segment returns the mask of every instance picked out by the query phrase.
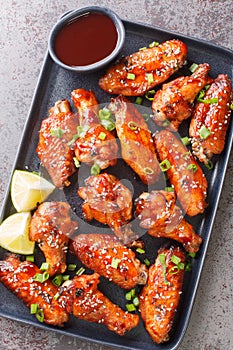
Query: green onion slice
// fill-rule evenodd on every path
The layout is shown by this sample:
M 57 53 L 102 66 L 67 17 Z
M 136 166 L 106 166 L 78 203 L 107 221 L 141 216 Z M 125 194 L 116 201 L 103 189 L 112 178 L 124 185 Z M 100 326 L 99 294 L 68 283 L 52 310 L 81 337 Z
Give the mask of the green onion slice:
M 56 300 L 58 300 L 59 296 L 60 298 L 60 293 L 58 292 L 54 295 L 53 299 Z
M 178 265 L 180 263 L 181 259 L 175 255 L 174 254 L 171 258 L 171 261 L 176 265 Z
M 101 124 L 106 130 L 111 131 L 113 131 L 116 127 L 115 122 L 110 121 L 112 120 L 103 119 L 101 120 Z
M 146 175 L 150 175 L 154 174 L 154 170 L 149 167 L 145 167 L 143 170 L 143 171 Z
M 137 130 L 138 126 L 136 122 L 132 121 L 128 122 L 128 127 L 133 131 Z
M 154 81 L 153 73 L 146 73 L 146 77 L 148 84 L 152 84 Z
M 159 45 L 159 43 L 160 42 L 154 41 L 149 44 L 149 48 L 155 47 Z
M 73 157 L 73 160 L 76 168 L 80 168 L 81 166 L 81 164 L 77 157 Z
M 169 282 L 166 277 L 166 258 L 165 254 L 161 253 L 159 256 L 159 260 L 162 266 L 163 272 L 164 283 L 167 284 L 169 284 Z
M 50 131 L 50 133 L 53 137 L 62 138 L 62 137 L 64 133 L 64 131 L 62 129 L 58 128 L 51 128 Z
M 147 49 L 147 47 L 143 47 L 139 48 L 139 51 L 142 51 Z
M 190 138 L 187 136 L 183 137 L 182 136 L 181 140 L 183 144 L 183 145 L 188 146 L 186 145 L 190 145 L 191 141 L 190 143 Z
M 191 251 L 188 255 L 193 258 L 195 258 L 196 254 L 197 253 L 193 253 Z
M 169 125 L 170 123 L 170 121 L 169 120 L 165 120 L 162 124 L 163 127 L 165 127 Z
M 136 78 L 135 74 L 131 73 L 128 73 L 127 75 L 127 79 L 131 80 L 135 80 L 135 76 Z
M 206 139 L 211 133 L 211 131 L 204 125 L 202 125 L 199 131 L 200 136 L 202 139 Z
M 135 298 L 134 296 L 133 303 L 136 307 L 139 306 L 139 298 L 136 296 Z
M 174 192 L 174 188 L 170 186 L 166 187 L 165 186 L 165 191 L 168 192 Z
M 145 94 L 145 98 L 150 101 L 153 101 L 155 93 L 155 90 L 150 90 Z
M 233 101 L 230 105 L 230 109 L 233 110 Z
M 84 267 L 80 267 L 76 273 L 76 275 L 80 276 L 81 275 L 85 272 L 85 268 Z
M 100 173 L 101 169 L 98 164 L 95 163 L 91 168 L 91 175 L 98 175 Z
M 52 283 L 56 286 L 58 287 L 62 284 L 63 280 L 63 278 L 62 274 L 58 274 L 60 275 L 56 275 L 52 280 Z
M 193 73 L 194 73 L 199 66 L 198 64 L 194 63 L 189 67 L 190 72 Z
M 121 261 L 117 258 L 113 257 L 112 259 L 111 266 L 112 268 L 117 269 L 120 262 Z
M 69 264 L 67 268 L 68 268 L 68 271 L 74 271 L 76 269 L 77 265 L 75 264 Z
M 145 257 L 144 262 L 147 267 L 149 267 L 151 263 L 150 262 L 148 258 L 146 258 Z
M 130 291 L 128 292 L 127 292 L 125 296 L 126 300 L 130 301 L 132 298 L 131 291 Z
M 49 263 L 43 262 L 40 268 L 41 271 L 45 271 L 49 269 L 50 265 Z
M 34 255 L 30 255 L 26 256 L 26 261 L 33 262 L 34 262 L 35 258 L 34 259 Z
M 136 104 L 141 105 L 143 101 L 143 98 L 140 96 L 138 96 L 135 101 Z
M 136 308 L 134 304 L 132 303 L 130 304 L 126 304 L 127 311 L 131 312 L 136 311 Z
M 205 165 L 208 170 L 209 170 L 213 169 L 214 165 L 212 161 L 210 160 L 208 160 L 208 161 Z
M 192 163 L 193 164 L 189 164 L 187 167 L 187 169 L 192 171 L 195 172 L 197 171 L 197 165 Z
M 47 280 L 49 279 L 49 275 L 47 271 L 46 270 L 43 274 L 37 273 L 35 275 L 33 279 L 34 279 L 34 281 L 38 282 L 43 283 Z
M 31 304 L 30 307 L 30 314 L 36 314 L 38 310 L 38 306 L 39 306 L 36 302 L 35 304 Z
M 101 131 L 98 137 L 99 139 L 103 141 L 103 139 L 104 141 L 107 135 L 106 133 L 102 132 Z
M 137 252 L 140 254 L 144 254 L 145 252 L 145 250 L 141 248 L 137 248 L 136 251 Z
M 44 320 L 44 315 L 43 310 L 39 309 L 38 310 L 36 314 L 36 317 L 38 321 L 42 323 Z
M 168 272 L 169 274 L 174 275 L 172 274 L 177 274 L 180 270 L 180 268 L 176 265 L 172 267 L 171 267 Z
M 143 116 L 141 117 L 143 117 L 145 121 L 148 121 L 150 118 L 149 114 L 145 113 L 141 115 Z
M 160 166 L 160 170 L 161 168 L 162 172 L 165 172 L 171 168 L 171 165 L 168 159 L 166 159 L 159 164 Z

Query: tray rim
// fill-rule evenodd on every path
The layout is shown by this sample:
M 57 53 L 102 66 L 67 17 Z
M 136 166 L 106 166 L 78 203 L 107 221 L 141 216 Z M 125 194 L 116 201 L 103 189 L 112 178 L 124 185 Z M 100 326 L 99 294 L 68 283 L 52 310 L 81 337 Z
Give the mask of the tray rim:
M 165 343 L 160 349 L 174 350 L 178 348 L 182 341 L 187 329 L 196 297 L 204 264 L 213 227 L 223 186 L 232 148 L 233 138 L 233 120 L 231 120 L 228 131 L 229 134 L 228 139 L 228 146 L 225 145 L 225 158 L 224 165 L 221 172 L 221 177 L 219 182 L 219 191 L 218 191 L 215 205 L 212 209 L 211 214 L 211 219 L 209 227 L 209 232 L 207 238 L 202 246 L 203 252 L 198 258 L 199 260 L 199 267 L 193 290 L 182 327 L 182 331 L 174 342 L 174 346 L 170 347 L 171 343 Z M 23 147 L 23 141 L 30 122 L 32 111 L 36 103 L 38 93 L 41 85 L 43 85 L 43 77 L 48 69 L 47 65 L 51 66 L 55 64 L 52 60 L 47 50 L 44 56 L 40 71 L 34 91 L 28 113 L 24 125 L 14 161 L 11 170 L 3 201 L 0 210 L 0 221 L 2 221 L 4 216 L 4 211 L 7 204 L 10 192 L 11 179 L 21 152 Z M 38 321 L 23 319 L 19 316 L 2 311 L 0 307 L 0 316 L 26 324 L 50 331 L 69 336 L 101 345 L 111 346 L 119 349 L 132 350 L 134 349 L 120 344 L 112 343 L 108 341 L 104 342 L 98 339 L 92 339 L 86 336 L 71 333 L 67 330 L 56 327 L 38 323 Z M 134 22 L 126 19 L 122 19 L 125 26 L 137 26 L 142 29 L 147 28 L 151 30 L 155 30 L 163 34 L 171 35 L 185 41 L 185 40 L 189 40 L 199 45 L 201 44 L 210 48 L 210 49 L 225 53 L 233 57 L 233 50 L 202 39 L 180 33 L 176 31 L 164 29 L 157 26 L 138 21 Z M 231 66 L 233 76 L 233 63 Z

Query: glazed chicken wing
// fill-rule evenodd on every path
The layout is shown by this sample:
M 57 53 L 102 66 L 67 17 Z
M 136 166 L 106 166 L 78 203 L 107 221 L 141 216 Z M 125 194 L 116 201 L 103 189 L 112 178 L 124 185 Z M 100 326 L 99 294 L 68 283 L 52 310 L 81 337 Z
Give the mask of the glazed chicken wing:
M 185 44 L 179 40 L 173 39 L 160 44 L 158 46 L 141 50 L 123 58 L 114 65 L 109 68 L 107 72 L 99 81 L 99 85 L 102 89 L 111 94 L 121 94 L 127 96 L 135 96 L 142 95 L 153 88 L 155 86 L 165 81 L 176 71 L 183 65 L 187 54 L 187 48 Z
M 140 113 L 131 102 L 121 95 L 112 100 L 108 108 L 110 109 L 115 116 L 116 120 L 116 129 L 121 145 L 121 149 L 122 157 L 127 164 L 134 170 L 145 184 L 152 184 L 158 179 L 160 172 L 159 166 L 151 133 L 145 121 Z
M 65 307 L 68 313 L 72 314 L 79 319 L 87 320 L 88 321 L 106 325 L 108 329 L 122 336 L 122 335 L 138 325 L 139 319 L 138 315 L 129 313 L 124 311 L 118 306 L 114 304 L 101 292 L 97 288 L 99 281 L 99 275 L 95 273 L 94 274 L 77 276 L 72 280 L 65 282 L 61 288 L 62 292 L 61 295 L 65 300 Z
M 115 165 L 117 161 L 118 146 L 115 138 L 112 133 L 104 128 L 100 123 L 98 112 L 99 109 L 97 100 L 93 92 L 82 89 L 78 89 L 73 91 L 71 95 L 75 106 L 77 108 L 78 112 L 80 126 L 85 130 L 84 134 L 76 140 L 72 146 L 75 152 L 75 155 L 79 161 L 90 165 L 97 164 L 102 169 Z
M 58 288 L 49 280 L 47 280 L 43 283 L 33 280 L 35 276 L 42 273 L 38 267 L 32 263 L 27 261 L 22 262 L 15 255 L 11 255 L 4 261 L 0 261 L 0 280 L 4 285 L 21 299 L 29 309 L 32 304 L 37 304 L 41 319 L 45 323 L 57 326 L 63 326 L 63 324 L 69 320 L 69 315 L 61 305 L 59 301 L 54 299 L 54 297 L 58 292 Z
M 233 96 L 231 82 L 227 75 L 220 74 L 213 82 L 206 91 L 203 97 L 204 102 L 197 102 L 194 107 L 191 120 L 189 132 L 191 139 L 193 153 L 197 156 L 200 161 L 207 164 L 211 158 L 213 154 L 220 154 L 224 149 L 226 133 L 230 122 L 231 114 L 230 106 L 233 100 Z M 212 99 L 216 99 L 217 102 L 211 103 Z
M 180 208 L 176 204 L 176 197 L 175 192 L 159 191 L 153 191 L 150 193 L 142 193 L 136 201 L 136 215 L 140 221 L 140 226 L 143 228 L 148 229 L 148 232 L 151 236 L 169 238 L 180 242 L 189 253 L 196 253 L 199 249 L 202 239 L 199 235 L 195 233 L 191 224 L 186 221 Z
M 62 188 L 70 184 L 69 178 L 76 170 L 73 159 L 74 155 L 74 151 L 70 149 L 68 143 L 77 132 L 78 119 L 76 114 L 71 113 L 69 102 L 66 99 L 58 102 L 49 111 L 49 115 L 46 119 L 42 121 L 39 137 L 39 142 L 36 150 L 43 166 L 46 168 L 55 186 Z
M 160 132 L 155 134 L 155 143 L 158 156 L 161 162 L 161 166 L 163 166 L 165 170 L 167 169 L 166 173 L 170 182 L 174 187 L 176 194 L 185 213 L 190 216 L 194 216 L 198 214 L 203 213 L 207 205 L 205 200 L 207 193 L 207 181 L 203 172 L 199 165 L 193 156 L 178 138 L 171 132 L 167 130 L 163 130 Z
M 70 207 L 68 203 L 64 202 L 45 202 L 40 204 L 31 219 L 29 236 L 30 240 L 38 242 L 40 248 L 45 255 L 46 261 L 49 265 L 48 273 L 51 276 L 58 273 L 63 273 L 66 269 L 66 255 L 68 247 L 69 238 L 78 226 L 77 222 L 72 221 L 69 213 Z
M 153 113 L 154 111 L 153 120 L 161 127 L 164 123 L 169 122 L 168 129 L 177 131 L 179 126 L 183 120 L 187 119 L 191 116 L 192 108 L 192 104 L 195 98 L 200 91 L 205 85 L 209 84 L 212 80 L 208 75 L 210 68 L 209 64 L 205 63 L 206 64 L 200 64 L 193 74 L 190 76 L 183 76 L 176 79 L 168 83 L 163 85 L 161 90 L 158 90 L 155 94 L 152 105 Z
M 142 318 L 144 322 L 145 326 L 153 341 L 159 344 L 169 340 L 169 332 L 171 329 L 175 313 L 179 303 L 181 290 L 183 281 L 185 258 L 184 252 L 179 248 L 172 247 L 169 249 L 160 249 L 155 264 L 149 268 L 149 275 L 147 285 L 143 287 L 143 289 L 140 295 L 140 304 L 139 306 Z
M 130 229 L 128 224 L 132 217 L 132 195 L 129 189 L 125 186 L 113 175 L 106 173 L 101 173 L 101 174 L 87 178 L 85 182 L 85 186 L 78 189 L 78 194 L 84 201 L 82 208 L 85 219 L 91 221 L 93 218 L 101 223 L 109 226 L 113 230 L 117 237 L 125 243 L 129 242 L 131 240 L 135 239 L 135 235 Z
M 106 234 L 81 234 L 76 237 L 72 243 L 72 247 L 77 257 L 84 265 L 117 284 L 122 288 L 127 289 L 132 289 L 137 284 L 145 284 L 147 279 L 147 268 L 135 257 L 135 253 L 129 248 L 123 245 L 117 238 L 112 235 Z

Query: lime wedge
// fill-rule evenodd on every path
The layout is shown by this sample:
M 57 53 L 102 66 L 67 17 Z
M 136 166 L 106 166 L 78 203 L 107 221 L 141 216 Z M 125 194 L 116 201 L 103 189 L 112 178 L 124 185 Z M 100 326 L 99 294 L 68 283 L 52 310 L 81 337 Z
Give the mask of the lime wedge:
M 37 204 L 42 202 L 52 193 L 55 188 L 55 186 L 45 179 L 39 175 L 31 172 L 20 170 L 15 170 L 13 174 L 11 185 L 11 196 L 12 202 L 17 212 L 29 211 L 35 208 Z
M 31 219 L 31 212 L 22 212 L 20 213 L 16 213 L 11 215 L 2 222 L 0 226 L 0 246 L 9 251 L 14 253 L 28 255 L 33 254 L 35 243 L 29 240 L 29 227 Z

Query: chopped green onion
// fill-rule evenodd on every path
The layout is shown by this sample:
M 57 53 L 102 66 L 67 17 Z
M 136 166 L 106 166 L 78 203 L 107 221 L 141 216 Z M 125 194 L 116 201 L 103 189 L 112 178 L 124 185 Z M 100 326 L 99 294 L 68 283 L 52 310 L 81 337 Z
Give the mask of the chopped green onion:
M 145 94 L 145 98 L 150 101 L 153 101 L 155 93 L 155 90 L 150 90 Z
M 104 107 L 104 108 L 99 110 L 98 115 L 99 113 L 99 118 L 102 119 L 109 119 L 111 116 L 111 112 L 108 108 Z
M 185 271 L 190 272 L 192 270 L 192 266 L 190 261 L 189 260 L 186 264 Z
M 170 123 L 170 121 L 169 120 L 165 120 L 162 124 L 163 127 L 165 127 L 169 125 Z
M 135 101 L 136 104 L 141 105 L 143 100 L 144 99 L 140 96 L 138 96 Z
M 137 296 L 133 299 L 133 303 L 136 307 L 139 306 L 139 298 Z
M 188 146 L 186 145 L 190 145 L 191 141 L 190 143 L 190 138 L 188 136 L 184 136 L 186 137 L 181 138 L 181 140 L 183 144 L 183 145 Z
M 128 73 L 127 75 L 127 79 L 131 80 L 135 80 L 135 74 L 131 73 Z
M 50 130 L 50 134 L 55 137 L 59 138 L 63 138 L 62 137 L 64 133 L 64 131 L 62 129 L 58 128 L 51 128 Z
M 202 125 L 199 131 L 200 136 L 202 139 L 206 139 L 211 133 L 211 131 L 204 125 Z
M 154 170 L 149 167 L 145 167 L 143 170 L 143 171 L 146 175 L 150 175 L 154 174 Z
M 103 119 L 101 120 L 101 124 L 106 130 L 111 131 L 113 131 L 116 127 L 115 122 L 110 121 L 112 120 Z
M 164 283 L 167 284 L 169 284 L 169 282 L 166 277 L 166 258 L 165 254 L 161 253 L 159 256 L 159 260 L 162 266 L 163 272 Z
M 127 292 L 125 296 L 126 300 L 130 301 L 132 298 L 131 291 L 130 291 L 128 292 Z
M 80 267 L 78 271 L 77 270 L 76 275 L 80 276 L 81 275 L 85 272 L 85 268 L 84 267 Z
M 233 101 L 230 106 L 230 109 L 233 110 Z
M 102 132 L 101 131 L 98 137 L 100 140 L 105 140 L 105 139 L 107 135 L 106 133 Z
M 171 165 L 168 159 L 166 159 L 159 164 L 160 168 L 162 171 L 163 172 L 165 172 L 171 168 Z
M 38 310 L 36 314 L 36 317 L 38 321 L 42 323 L 44 320 L 44 315 L 43 310 L 39 309 Z
M 197 165 L 192 163 L 193 164 L 189 164 L 187 167 L 187 169 L 192 171 L 195 172 L 197 171 Z
M 68 275 L 63 275 L 63 281 L 65 281 L 69 280 L 70 276 Z
M 148 84 L 152 84 L 154 81 L 153 73 L 146 73 L 146 77 Z
M 150 263 L 149 259 L 145 258 L 144 261 L 145 265 L 148 267 L 149 267 L 151 263 Z
M 190 159 L 191 152 L 189 151 L 186 152 L 182 154 L 182 158 L 187 160 Z
M 180 270 L 184 270 L 185 264 L 181 262 L 178 264 L 178 266 Z
M 48 270 L 50 266 L 49 263 L 43 262 L 40 268 L 41 271 L 44 271 Z
M 191 251 L 188 255 L 193 258 L 195 258 L 196 254 L 197 253 L 193 253 Z
M 78 138 L 84 137 L 86 133 L 90 128 L 90 127 L 89 125 L 85 125 L 83 126 L 77 126 L 77 132 Z
M 169 274 L 174 275 L 172 274 L 177 274 L 180 270 L 179 266 L 178 265 L 174 265 L 176 266 L 171 267 L 168 272 Z
M 143 47 L 139 48 L 139 51 L 142 51 L 147 49 L 147 47 Z
M 155 47 L 159 45 L 159 42 L 155 41 L 153 41 L 153 42 L 149 44 L 149 48 Z
M 80 135 L 76 134 L 74 135 L 73 135 L 71 140 L 66 144 L 69 146 L 70 146 L 80 137 L 78 136 Z
M 174 188 L 170 186 L 169 187 L 165 187 L 165 191 L 168 192 L 174 192 Z
M 113 257 L 112 259 L 111 266 L 112 268 L 117 269 L 120 262 L 121 261 L 117 258 Z
M 46 270 L 43 274 L 37 273 L 35 275 L 33 279 L 38 282 L 43 283 L 47 280 L 49 279 L 49 275 L 47 271 Z
M 199 66 L 198 64 L 194 63 L 189 67 L 190 72 L 193 73 L 194 73 Z
M 59 287 L 62 283 L 63 281 L 63 277 L 62 274 L 60 274 L 56 275 L 52 280 L 52 282 L 55 286 Z
M 33 262 L 34 262 L 35 258 L 34 260 L 34 255 L 30 255 L 26 256 L 26 261 Z
M 31 304 L 30 307 L 30 314 L 36 314 L 38 310 L 38 306 L 39 306 L 36 302 L 35 304 Z
M 77 265 L 75 264 L 69 264 L 68 267 L 68 271 L 74 271 L 76 269 Z
M 143 117 L 145 121 L 148 121 L 150 117 L 149 114 L 145 114 L 147 113 L 143 114 L 142 113 L 142 117 Z
M 73 157 L 73 160 L 76 168 L 80 168 L 81 164 L 79 160 L 78 161 L 77 157 Z
M 130 304 L 126 304 L 127 311 L 131 312 L 136 311 L 136 308 L 134 304 L 132 303 Z
M 176 265 L 178 265 L 180 263 L 181 259 L 175 255 L 174 254 L 171 258 L 171 261 Z
M 128 127 L 132 130 L 134 131 L 137 130 L 138 126 L 136 122 L 132 121 L 131 121 L 129 122 L 128 123 Z
M 56 300 L 58 300 L 59 296 L 60 298 L 60 293 L 58 292 L 54 295 L 53 299 Z
M 218 98 L 203 99 L 199 98 L 197 99 L 199 103 L 200 102 L 207 104 L 211 104 L 218 103 Z
M 137 252 L 141 254 L 144 254 L 145 252 L 145 250 L 141 248 L 137 248 L 136 251 Z
M 213 169 L 214 165 L 212 161 L 210 160 L 209 159 L 208 163 L 205 164 L 206 168 L 209 170 Z
M 98 164 L 95 163 L 91 168 L 91 175 L 98 175 L 100 173 L 101 169 Z
M 132 298 L 134 298 L 136 294 L 136 292 L 135 288 L 132 288 L 131 290 L 131 294 Z

